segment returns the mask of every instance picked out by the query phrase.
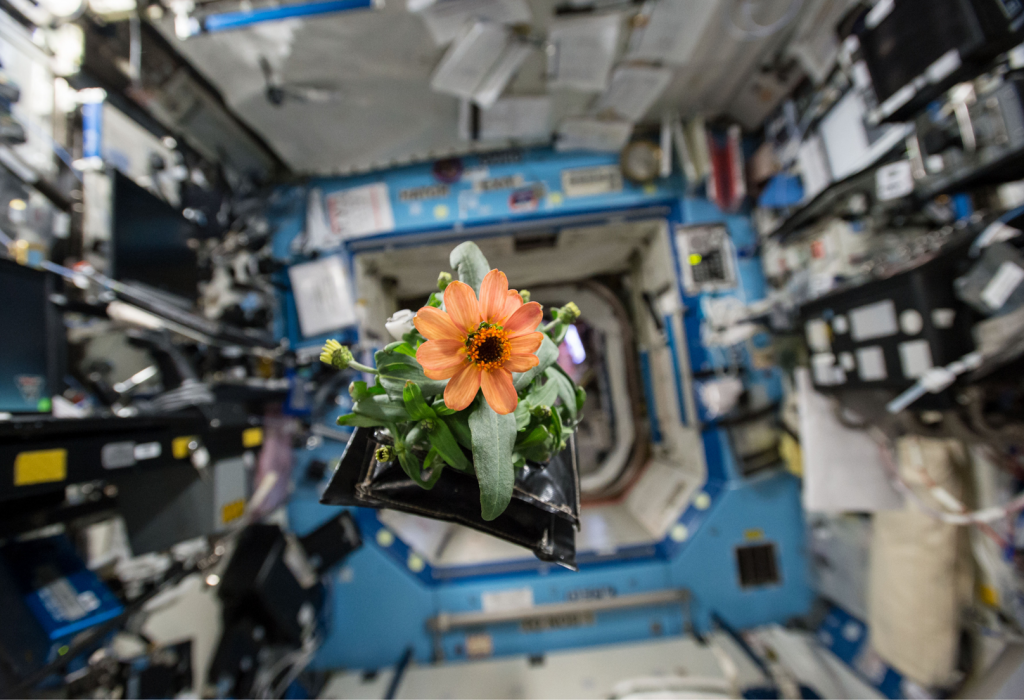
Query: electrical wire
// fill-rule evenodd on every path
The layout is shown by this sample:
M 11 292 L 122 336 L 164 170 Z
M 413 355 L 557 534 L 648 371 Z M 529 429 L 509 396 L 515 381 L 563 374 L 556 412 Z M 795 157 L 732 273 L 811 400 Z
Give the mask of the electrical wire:
M 895 489 L 910 500 L 926 514 L 944 523 L 956 525 L 988 525 L 1012 514 L 1024 510 L 1024 492 L 1019 493 L 1002 506 L 996 506 L 973 511 L 964 510 L 956 513 L 937 509 L 925 501 L 900 475 L 887 437 L 877 427 L 871 427 L 865 432 L 875 440 L 879 448 L 883 464 Z M 946 501 L 963 504 L 944 489 L 938 487 L 931 492 L 941 504 Z

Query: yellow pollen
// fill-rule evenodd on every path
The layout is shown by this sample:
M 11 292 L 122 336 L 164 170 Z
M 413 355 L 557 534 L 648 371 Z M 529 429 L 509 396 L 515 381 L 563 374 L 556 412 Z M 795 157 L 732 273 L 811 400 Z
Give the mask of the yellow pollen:
M 511 355 L 511 348 L 507 332 L 499 327 L 486 327 L 482 325 L 478 330 L 470 335 L 466 342 L 468 358 L 480 369 L 486 371 L 494 370 L 504 365 Z

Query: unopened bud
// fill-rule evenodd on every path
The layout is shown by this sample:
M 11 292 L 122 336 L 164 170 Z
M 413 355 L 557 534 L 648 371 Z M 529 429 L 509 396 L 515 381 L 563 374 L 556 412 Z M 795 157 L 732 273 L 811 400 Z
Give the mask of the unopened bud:
M 452 281 L 452 275 L 447 272 L 441 272 L 438 277 L 437 284 L 438 290 L 443 292 L 446 288 Z
M 319 361 L 332 366 L 339 370 L 343 370 L 347 369 L 354 358 L 349 348 L 332 339 L 327 341 L 322 350 Z
M 519 295 L 523 303 L 525 304 L 530 302 L 531 295 L 528 290 L 520 290 Z
M 550 417 L 551 413 L 551 408 L 545 405 L 541 405 L 533 408 L 531 412 L 534 416 L 543 419 Z
M 581 313 L 577 305 L 573 302 L 569 302 L 559 310 L 558 319 L 561 323 L 570 324 L 576 321 L 580 317 Z
M 394 452 L 391 446 L 381 445 L 375 452 L 375 460 L 382 463 L 388 463 L 394 460 Z

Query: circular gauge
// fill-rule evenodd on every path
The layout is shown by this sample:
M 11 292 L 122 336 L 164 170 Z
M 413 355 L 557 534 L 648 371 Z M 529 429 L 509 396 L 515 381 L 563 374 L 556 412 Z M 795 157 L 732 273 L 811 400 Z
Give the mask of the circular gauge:
M 662 153 L 660 147 L 648 141 L 635 141 L 628 144 L 621 153 L 620 162 L 623 173 L 628 180 L 640 184 L 645 184 L 653 181 L 657 178 L 660 171 Z

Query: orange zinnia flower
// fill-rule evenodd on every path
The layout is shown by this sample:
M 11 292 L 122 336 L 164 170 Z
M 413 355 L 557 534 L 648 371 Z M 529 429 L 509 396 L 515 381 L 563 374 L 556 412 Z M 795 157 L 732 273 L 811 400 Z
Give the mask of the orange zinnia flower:
M 515 411 L 519 398 L 513 384 L 512 372 L 524 372 L 539 364 L 536 353 L 543 339 L 543 333 L 535 331 L 542 319 L 542 307 L 534 301 L 524 305 L 516 290 L 509 290 L 506 274 L 492 269 L 482 281 L 479 302 L 471 286 L 458 281 L 451 282 L 444 291 L 445 311 L 431 307 L 421 307 L 413 321 L 417 329 L 428 340 L 417 349 L 416 357 L 427 377 L 437 380 L 450 379 L 444 391 L 444 405 L 456 411 L 468 408 L 482 387 L 486 401 L 496 413 L 504 415 Z

